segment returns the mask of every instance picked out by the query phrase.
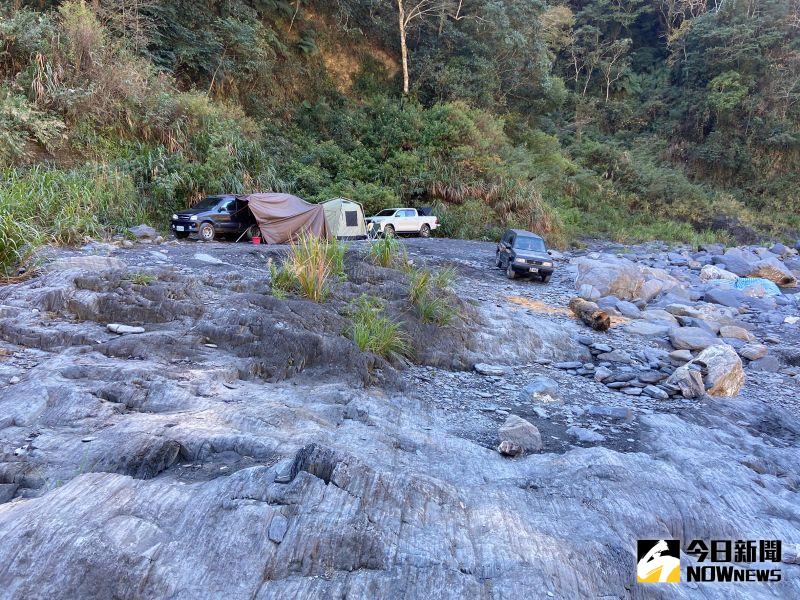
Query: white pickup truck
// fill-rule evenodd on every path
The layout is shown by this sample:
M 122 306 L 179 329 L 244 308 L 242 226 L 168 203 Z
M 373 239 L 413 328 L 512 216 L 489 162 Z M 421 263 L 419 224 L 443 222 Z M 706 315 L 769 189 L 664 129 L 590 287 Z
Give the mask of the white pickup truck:
M 373 216 L 366 219 L 367 228 L 372 238 L 382 234 L 390 237 L 402 233 L 415 233 L 423 237 L 430 237 L 432 231 L 439 226 L 437 217 L 420 215 L 416 209 L 410 208 L 395 208 L 384 210 Z

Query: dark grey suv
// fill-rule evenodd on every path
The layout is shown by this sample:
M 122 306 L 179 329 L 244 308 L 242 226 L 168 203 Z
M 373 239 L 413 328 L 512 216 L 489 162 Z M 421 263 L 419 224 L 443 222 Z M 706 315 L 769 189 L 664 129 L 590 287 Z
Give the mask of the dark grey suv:
M 245 234 L 248 239 L 258 234 L 258 227 L 255 219 L 246 202 L 233 195 L 219 195 L 207 197 L 191 207 L 172 215 L 171 228 L 177 238 L 186 238 L 193 233 L 204 241 L 211 241 L 222 235 L 239 236 Z
M 539 277 L 545 284 L 549 281 L 554 269 L 554 264 L 543 238 L 533 233 L 523 230 L 510 229 L 505 232 L 497 246 L 495 265 L 499 268 L 505 270 L 508 279 L 515 279 L 520 276 Z

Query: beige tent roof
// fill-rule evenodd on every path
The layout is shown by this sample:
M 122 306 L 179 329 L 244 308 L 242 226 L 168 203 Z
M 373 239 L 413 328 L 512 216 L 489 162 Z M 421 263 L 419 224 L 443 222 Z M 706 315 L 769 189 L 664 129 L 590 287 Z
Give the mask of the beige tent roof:
M 362 206 L 360 204 L 344 198 L 336 198 L 323 203 L 328 228 L 331 236 L 339 238 L 363 238 L 367 237 L 366 225 Z
M 281 193 L 258 193 L 243 197 L 257 221 L 263 238 L 268 244 L 280 244 L 289 243 L 304 231 L 326 239 L 330 236 L 326 221 L 323 206 L 309 203 L 293 195 Z

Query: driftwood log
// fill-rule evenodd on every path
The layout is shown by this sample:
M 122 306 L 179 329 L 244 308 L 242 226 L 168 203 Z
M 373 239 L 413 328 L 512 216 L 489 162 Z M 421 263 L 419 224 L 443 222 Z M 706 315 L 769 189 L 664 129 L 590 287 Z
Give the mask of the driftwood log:
M 611 321 L 609 314 L 600 309 L 596 303 L 585 300 L 579 297 L 573 297 L 569 303 L 569 309 L 586 324 L 594 330 L 604 332 L 610 328 Z

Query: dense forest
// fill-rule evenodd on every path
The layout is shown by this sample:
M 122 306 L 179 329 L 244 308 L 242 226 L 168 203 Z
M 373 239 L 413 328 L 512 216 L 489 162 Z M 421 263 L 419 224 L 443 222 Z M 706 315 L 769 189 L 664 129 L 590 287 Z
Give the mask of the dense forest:
M 75 243 L 144 221 L 164 228 L 165 218 L 176 208 L 209 193 L 283 189 L 314 201 L 341 195 L 361 201 L 369 212 L 393 205 L 436 204 L 447 235 L 490 237 L 506 224 L 533 228 L 560 244 L 596 235 L 627 241 L 642 239 L 755 239 L 767 235 L 793 235 L 800 225 L 800 0 L 177 0 L 7 1 L 5 2 L 0 10 L 0 255 L 5 263 L 31 246 L 29 241 Z

